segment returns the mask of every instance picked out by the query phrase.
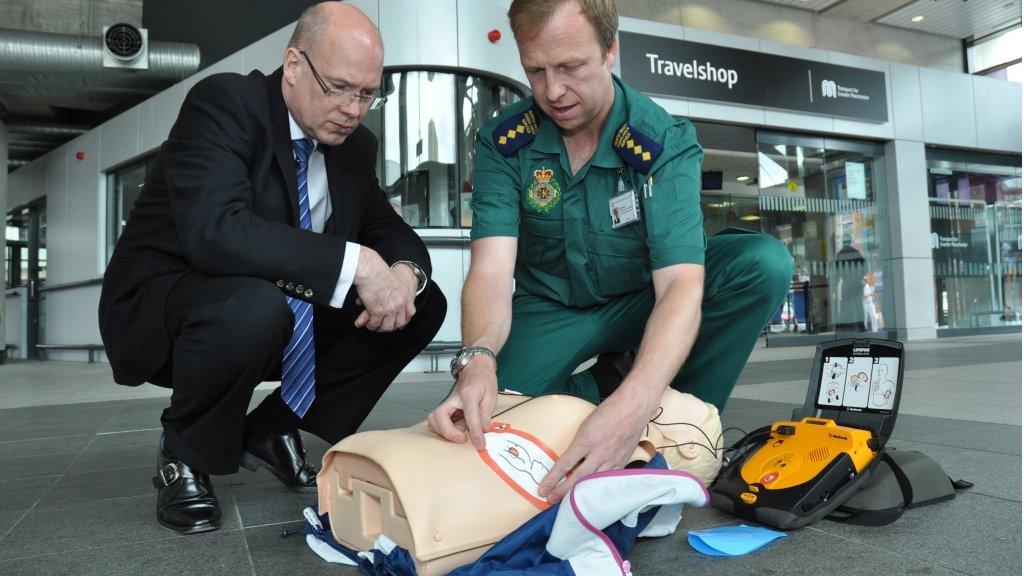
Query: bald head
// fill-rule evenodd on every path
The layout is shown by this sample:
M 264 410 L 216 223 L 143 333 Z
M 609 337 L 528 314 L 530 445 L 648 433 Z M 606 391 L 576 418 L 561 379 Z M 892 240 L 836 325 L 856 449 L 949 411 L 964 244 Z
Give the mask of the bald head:
M 383 52 L 383 43 L 378 30 L 371 20 L 361 11 L 352 5 L 339 0 L 328 0 L 307 8 L 300 16 L 287 46 L 307 51 L 321 41 L 325 34 L 349 34 L 369 48 L 374 48 Z
M 339 145 L 359 125 L 367 110 L 360 103 L 366 104 L 370 95 L 378 91 L 381 83 L 383 60 L 383 43 L 379 31 L 371 20 L 356 7 L 341 1 L 329 1 L 317 4 L 304 11 L 298 21 L 284 56 L 282 90 L 286 106 L 307 137 L 314 138 L 328 145 Z

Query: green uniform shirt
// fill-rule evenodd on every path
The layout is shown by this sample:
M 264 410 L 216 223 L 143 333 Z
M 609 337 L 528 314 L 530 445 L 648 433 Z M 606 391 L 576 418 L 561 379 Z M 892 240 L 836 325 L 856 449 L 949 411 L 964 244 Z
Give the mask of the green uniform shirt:
M 642 291 L 651 285 L 651 270 L 682 263 L 703 264 L 706 244 L 699 201 L 702 150 L 697 142 L 694 127 L 688 121 L 674 118 L 647 97 L 613 77 L 615 100 L 593 156 L 574 176 L 558 127 L 528 98 L 507 108 L 500 116 L 484 125 L 477 135 L 473 199 L 472 239 L 496 236 L 517 237 L 516 290 L 556 300 L 567 306 L 584 307 L 608 302 L 613 297 Z M 640 207 L 639 220 L 614 229 L 609 201 L 621 193 L 622 189 L 635 191 Z

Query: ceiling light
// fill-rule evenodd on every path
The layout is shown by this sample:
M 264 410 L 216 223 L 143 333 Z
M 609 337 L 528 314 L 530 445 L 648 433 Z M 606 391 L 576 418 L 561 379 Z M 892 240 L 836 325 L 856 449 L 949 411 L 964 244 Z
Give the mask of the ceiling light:
M 917 23 L 922 21 L 924 20 L 924 16 L 920 15 L 911 18 L 911 22 Z
M 736 178 L 737 181 L 744 182 L 750 179 L 750 177 L 745 175 L 744 175 Z
M 746 215 L 739 218 L 739 220 L 744 221 L 756 221 L 761 219 L 760 216 L 751 214 L 750 215 Z

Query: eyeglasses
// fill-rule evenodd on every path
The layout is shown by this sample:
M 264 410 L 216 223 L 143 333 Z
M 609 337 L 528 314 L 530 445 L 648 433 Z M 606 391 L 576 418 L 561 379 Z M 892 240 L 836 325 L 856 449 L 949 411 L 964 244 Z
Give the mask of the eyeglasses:
M 340 89 L 331 86 L 321 77 L 305 51 L 300 52 L 308 64 L 317 82 L 327 97 L 333 101 L 335 100 L 341 105 L 347 106 L 353 102 L 358 101 L 361 108 L 369 110 L 376 110 L 382 107 L 387 101 L 387 96 L 383 94 L 383 90 L 369 94 L 361 94 L 351 89 Z

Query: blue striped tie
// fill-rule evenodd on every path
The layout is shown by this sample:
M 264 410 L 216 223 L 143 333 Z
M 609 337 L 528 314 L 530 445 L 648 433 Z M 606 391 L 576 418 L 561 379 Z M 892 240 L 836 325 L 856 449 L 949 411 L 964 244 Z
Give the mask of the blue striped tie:
M 295 317 L 293 334 L 283 353 L 282 370 L 281 396 L 286 405 L 300 418 L 304 416 L 313 401 L 315 394 L 315 354 L 312 305 L 305 301 L 286 296 L 286 300 Z M 292 141 L 295 156 L 299 206 L 299 222 L 302 230 L 311 230 L 311 222 L 307 182 L 307 166 L 313 143 L 307 139 L 297 139 Z

